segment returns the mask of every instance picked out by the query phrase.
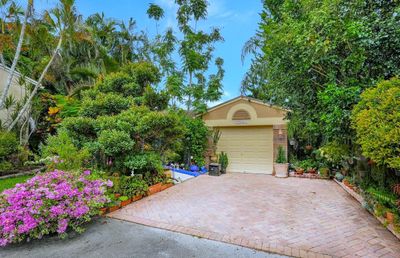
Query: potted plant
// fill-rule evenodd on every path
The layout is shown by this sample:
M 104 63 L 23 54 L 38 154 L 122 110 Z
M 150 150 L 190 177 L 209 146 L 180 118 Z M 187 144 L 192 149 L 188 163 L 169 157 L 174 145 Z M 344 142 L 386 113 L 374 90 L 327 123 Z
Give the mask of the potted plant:
M 103 207 L 101 208 L 100 209 L 100 215 L 103 215 L 107 213 L 108 211 L 108 207 Z
M 148 195 L 151 195 L 161 191 L 161 189 L 162 183 L 160 182 L 158 183 L 157 183 L 153 185 L 149 186 L 148 191 Z
M 323 167 L 319 169 L 319 173 L 321 177 L 325 178 L 329 177 L 330 171 L 328 167 Z
M 388 210 L 387 210 L 385 214 L 385 217 L 388 223 L 389 224 L 393 224 L 395 215 L 394 214 L 392 211 Z
M 285 151 L 282 145 L 281 144 L 278 148 L 278 151 L 276 161 L 274 165 L 275 175 L 276 177 L 285 178 L 283 177 L 288 177 L 288 169 L 289 165 L 287 162 Z
M 226 170 L 228 166 L 228 157 L 227 153 L 223 152 L 221 152 L 218 156 L 218 162 L 221 166 L 221 173 L 224 174 L 226 173 Z
M 119 201 L 113 201 L 109 203 L 109 212 L 113 212 L 117 210 L 121 207 L 121 205 Z
M 126 206 L 132 202 L 131 200 L 132 199 L 127 196 L 121 196 L 120 198 L 119 196 L 119 200 L 121 203 L 121 207 L 122 207 Z
M 296 161 L 293 165 L 295 172 L 297 175 L 302 175 L 304 172 L 304 170 L 301 166 L 301 162 Z

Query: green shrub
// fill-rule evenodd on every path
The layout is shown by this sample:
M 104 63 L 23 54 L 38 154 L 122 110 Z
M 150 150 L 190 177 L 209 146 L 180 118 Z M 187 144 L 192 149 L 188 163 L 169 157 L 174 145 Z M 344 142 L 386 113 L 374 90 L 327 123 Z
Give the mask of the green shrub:
M 320 175 L 323 177 L 328 177 L 330 173 L 330 172 L 329 168 L 325 167 L 323 167 L 319 169 Z
M 224 172 L 228 166 L 228 164 L 229 162 L 227 153 L 223 152 L 221 152 L 218 156 L 218 161 L 221 166 L 221 168 Z
M 74 145 L 72 140 L 68 134 L 66 130 L 63 129 L 58 131 L 58 134 L 54 136 L 49 136 L 47 140 L 46 139 L 46 144 L 42 146 L 41 150 L 41 154 L 42 158 L 52 157 L 52 159 L 48 160 L 47 163 L 51 169 L 76 170 L 82 167 L 90 158 L 90 154 L 88 150 L 84 148 L 83 149 L 79 149 Z
M 1 161 L 0 164 L 0 171 L 4 171 L 11 170 L 13 168 L 13 164 L 11 162 L 7 161 Z
M 185 114 L 181 114 L 181 120 L 185 129 L 185 131 L 182 143 L 183 147 L 183 152 L 182 156 L 186 162 L 189 161 L 192 156 L 194 161 L 197 165 L 202 166 L 205 164 L 204 158 L 204 154 L 208 146 L 208 138 L 211 132 L 202 119 L 196 118 L 191 118 Z
M 130 176 L 126 177 L 122 177 L 121 181 L 121 185 L 120 190 L 121 188 L 121 194 L 132 197 L 146 194 L 148 190 L 148 186 L 144 180 L 139 178 L 135 176 Z
M 366 192 L 369 194 L 380 204 L 386 207 L 393 208 L 397 208 L 396 202 L 397 200 L 396 196 L 392 193 L 387 191 L 371 187 L 366 190 Z
M 106 155 L 114 157 L 120 155 L 118 154 L 123 154 L 132 150 L 134 145 L 134 141 L 131 139 L 129 134 L 123 131 L 113 130 L 103 130 L 105 131 L 101 131 L 99 136 L 98 141 L 102 149 Z
M 162 163 L 160 156 L 160 155 L 153 152 L 146 152 L 148 153 L 144 153 L 133 155 L 131 155 L 126 158 L 125 165 L 128 168 L 134 173 L 143 174 L 146 172 L 156 172 L 161 171 L 163 170 Z
M 86 142 L 91 142 L 97 138 L 97 124 L 95 119 L 87 117 L 72 117 L 70 118 L 66 118 L 62 123 L 60 127 L 65 129 L 75 144 L 79 147 L 83 147 Z
M 108 93 L 106 94 L 102 93 L 98 93 L 95 99 L 89 98 L 84 98 L 82 104 L 82 108 L 80 112 L 80 115 L 88 117 L 92 117 L 94 118 L 98 116 L 105 115 L 114 115 L 119 113 L 124 110 L 128 109 L 132 105 L 133 101 L 132 98 L 122 96 L 122 95 L 114 93 Z
M 315 169 L 319 166 L 317 166 L 317 162 L 315 160 L 311 159 L 306 159 L 301 161 L 300 161 L 298 166 L 303 169 L 305 170 L 313 168 L 314 169 Z
M 336 166 L 340 165 L 345 161 L 349 159 L 350 155 L 350 153 L 349 146 L 335 141 L 328 143 L 319 148 L 317 152 L 318 156 L 322 158 L 325 161 L 334 166 Z
M 394 78 L 392 79 L 378 83 L 376 87 L 367 89 L 361 96 L 361 101 L 354 107 L 352 118 L 352 125 L 356 132 L 357 137 L 357 141 L 361 146 L 363 155 L 370 158 L 379 165 L 384 165 L 396 169 L 400 169 L 400 134 L 399 130 L 400 126 L 400 79 Z
M 112 73 L 106 76 L 104 79 L 97 83 L 97 90 L 104 93 L 119 93 L 126 97 L 129 96 L 135 96 L 140 95 L 141 91 L 140 87 L 136 82 L 135 78 L 125 73 L 121 72 L 116 72 L 118 73 Z
M 280 145 L 278 148 L 278 151 L 276 159 L 276 163 L 281 164 L 285 163 L 287 162 L 285 150 L 284 150 L 283 146 Z
M 12 132 L 0 131 L 0 158 L 3 158 L 7 156 L 17 152 L 18 150 L 19 142 L 15 133 Z

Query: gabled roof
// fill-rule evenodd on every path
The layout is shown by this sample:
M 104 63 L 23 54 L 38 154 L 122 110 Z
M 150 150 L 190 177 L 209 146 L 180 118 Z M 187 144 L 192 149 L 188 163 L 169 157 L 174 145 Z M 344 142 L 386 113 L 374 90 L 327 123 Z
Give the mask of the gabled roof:
M 247 101 L 259 104 L 264 105 L 267 107 L 276 109 L 284 111 L 289 112 L 290 110 L 277 106 L 266 103 L 261 100 L 250 97 L 242 96 L 238 96 L 238 97 L 231 99 L 215 106 L 208 109 L 207 110 L 206 112 L 201 115 L 203 115 L 207 113 L 215 110 L 229 104 L 242 100 L 247 100 Z

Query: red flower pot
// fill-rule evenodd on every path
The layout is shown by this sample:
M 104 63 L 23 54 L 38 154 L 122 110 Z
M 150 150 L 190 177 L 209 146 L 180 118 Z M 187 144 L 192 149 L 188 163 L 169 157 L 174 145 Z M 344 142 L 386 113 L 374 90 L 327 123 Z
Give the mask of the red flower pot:
M 139 200 L 143 198 L 143 196 L 141 195 L 137 195 L 139 196 L 135 196 L 131 198 L 131 201 L 134 202 Z
M 394 214 L 392 212 L 388 212 L 388 210 L 385 215 L 386 219 L 389 224 L 393 224 L 394 220 Z
M 121 201 L 121 205 L 122 207 L 126 206 L 132 202 L 132 200 L 131 199 L 127 199 L 129 200 Z
M 108 209 L 107 207 L 102 207 L 104 208 L 100 208 L 100 215 L 103 215 L 107 213 Z
M 162 184 L 161 188 L 161 192 L 162 191 L 173 186 L 173 184 L 171 183 L 167 183 L 169 184 Z
M 150 186 L 148 190 L 148 195 L 151 195 L 161 191 L 161 189 L 162 183 L 157 183 L 157 184 Z
M 113 206 L 109 208 L 109 212 L 113 212 L 119 209 L 120 207 L 120 205 L 117 205 Z

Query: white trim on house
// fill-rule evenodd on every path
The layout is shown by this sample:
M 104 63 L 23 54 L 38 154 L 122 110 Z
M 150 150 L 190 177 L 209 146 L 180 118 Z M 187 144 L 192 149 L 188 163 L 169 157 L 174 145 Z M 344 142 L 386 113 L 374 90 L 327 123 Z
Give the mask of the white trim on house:
M 281 107 L 266 103 L 260 100 L 254 98 L 243 96 L 239 96 L 234 98 L 217 105 L 210 108 L 204 113 L 200 115 L 203 115 L 207 113 L 215 110 L 226 105 L 233 103 L 240 100 L 247 100 L 250 102 L 252 102 L 264 105 L 268 107 L 272 108 L 289 112 L 292 110 L 286 109 Z
M 14 73 L 14 78 L 17 77 L 19 78 L 22 77 L 28 82 L 34 85 L 37 85 L 38 82 L 28 77 L 23 75 L 20 73 L 16 71 Z M 11 69 L 8 67 L 1 64 L 0 65 L 0 69 L 1 69 L 7 72 L 8 73 L 10 73 Z M 43 88 L 43 86 L 40 86 L 40 88 Z

